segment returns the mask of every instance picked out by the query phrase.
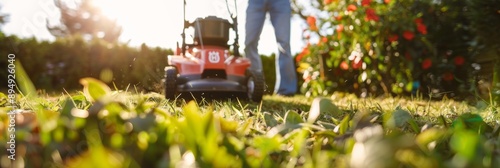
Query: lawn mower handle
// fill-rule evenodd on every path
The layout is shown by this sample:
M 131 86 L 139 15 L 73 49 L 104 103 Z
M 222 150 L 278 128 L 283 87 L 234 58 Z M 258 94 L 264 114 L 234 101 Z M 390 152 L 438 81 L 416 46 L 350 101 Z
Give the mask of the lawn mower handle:
M 233 29 L 235 32 L 235 37 L 233 45 L 233 52 L 236 57 L 237 57 L 241 56 L 239 52 L 239 38 L 238 27 L 237 16 L 233 17 L 231 17 L 233 21 L 232 26 L 233 24 Z
M 228 12 L 231 14 L 232 23 L 232 27 L 235 32 L 235 37 L 233 45 L 233 50 L 234 56 L 238 57 L 241 56 L 239 50 L 239 37 L 238 28 L 237 13 L 236 16 L 234 16 L 232 14 L 229 10 L 229 6 L 228 8 Z M 182 33 L 181 35 L 182 39 L 182 46 L 181 51 L 183 56 L 185 55 L 186 51 L 186 47 L 187 45 L 185 41 L 185 29 L 190 27 L 194 25 L 193 24 L 186 20 L 186 0 L 183 0 L 183 21 L 184 21 Z M 235 1 L 235 9 L 236 7 L 236 0 Z M 228 4 L 226 0 L 226 5 Z
M 190 23 L 186 21 L 186 1 L 187 0 L 183 0 L 183 15 L 184 27 L 182 31 L 181 38 L 182 36 L 182 46 L 181 51 L 183 56 L 185 56 L 186 48 L 185 36 L 186 22 L 187 22 L 188 25 Z

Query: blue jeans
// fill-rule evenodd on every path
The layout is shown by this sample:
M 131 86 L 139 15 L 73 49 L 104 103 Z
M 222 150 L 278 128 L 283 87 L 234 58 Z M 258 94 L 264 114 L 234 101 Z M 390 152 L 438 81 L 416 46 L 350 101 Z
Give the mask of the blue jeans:
M 289 0 L 248 0 L 248 6 L 246 12 L 246 21 L 245 28 L 246 32 L 245 45 L 245 56 L 250 59 L 251 63 L 252 63 L 250 69 L 262 72 L 262 64 L 260 56 L 258 52 L 258 43 L 264 24 L 266 13 L 269 12 L 271 18 L 271 22 L 274 28 L 279 52 L 278 56 L 276 59 L 276 84 L 274 92 L 275 94 L 288 95 L 294 95 L 297 91 L 297 77 L 293 58 L 291 54 L 290 43 L 291 8 Z

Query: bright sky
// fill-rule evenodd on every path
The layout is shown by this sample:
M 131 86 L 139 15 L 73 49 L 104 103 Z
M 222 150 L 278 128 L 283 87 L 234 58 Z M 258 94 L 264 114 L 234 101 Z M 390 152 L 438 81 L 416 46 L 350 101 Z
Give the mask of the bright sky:
M 180 34 L 182 30 L 182 0 L 94 0 L 95 5 L 102 9 L 103 12 L 111 18 L 115 18 L 123 29 L 120 41 L 127 42 L 133 46 L 138 46 L 144 42 L 149 46 L 157 46 L 165 48 L 175 48 L 177 42 L 181 42 Z M 47 30 L 46 25 L 47 19 L 51 25 L 59 24 L 60 12 L 54 5 L 54 0 L 0 0 L 0 12 L 5 13 L 10 15 L 8 23 L 0 29 L 7 34 L 14 34 L 21 37 L 35 37 L 41 40 L 53 40 L 54 38 Z M 225 18 L 230 18 L 225 4 L 225 0 L 187 0 L 187 19 L 192 21 L 197 17 L 203 17 L 209 15 L 214 15 Z M 259 53 L 267 55 L 277 52 L 277 46 L 275 40 L 274 31 L 268 18 L 265 25 L 261 38 L 259 48 Z M 303 22 L 298 19 L 292 19 L 291 45 L 293 54 L 301 51 L 304 45 L 301 39 L 302 30 L 305 26 Z M 236 0 L 238 11 L 238 16 L 241 51 L 243 51 L 245 34 L 244 30 L 245 20 L 245 12 L 247 4 L 247 0 Z M 229 8 L 234 14 L 234 0 L 227 0 L 231 4 Z M 74 5 L 74 0 L 62 0 L 70 3 Z

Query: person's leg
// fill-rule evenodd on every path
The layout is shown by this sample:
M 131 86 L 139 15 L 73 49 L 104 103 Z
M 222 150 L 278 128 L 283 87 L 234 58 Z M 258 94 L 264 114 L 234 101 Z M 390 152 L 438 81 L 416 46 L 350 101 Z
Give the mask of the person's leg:
M 247 58 L 251 61 L 251 65 L 250 69 L 262 72 L 262 64 L 260 56 L 258 52 L 258 42 L 262 31 L 266 13 L 267 11 L 266 4 L 265 0 L 248 0 L 248 6 L 246 12 L 245 33 L 246 31 L 245 38 L 245 54 Z
M 297 91 L 297 80 L 296 71 L 293 58 L 292 58 L 290 46 L 291 12 L 291 8 L 289 0 L 272 0 L 270 6 L 270 11 L 271 21 L 274 28 L 279 52 L 276 65 L 276 79 L 275 94 L 286 95 L 294 95 Z

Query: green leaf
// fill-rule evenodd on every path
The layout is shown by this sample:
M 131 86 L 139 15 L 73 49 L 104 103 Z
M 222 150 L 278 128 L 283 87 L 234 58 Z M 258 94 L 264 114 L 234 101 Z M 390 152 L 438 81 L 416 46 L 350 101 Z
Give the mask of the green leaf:
M 407 125 L 408 124 L 408 120 L 411 119 L 411 116 L 409 112 L 398 107 L 396 110 L 391 113 L 387 113 L 384 117 L 385 121 L 385 125 L 390 128 L 401 128 Z
M 420 130 L 418 125 L 414 119 L 412 118 L 411 117 L 408 121 L 408 122 L 415 133 L 420 133 Z
M 295 111 L 288 111 L 285 115 L 285 123 L 288 124 L 299 124 L 304 122 L 301 116 Z
M 467 113 L 460 115 L 457 119 L 453 121 L 452 126 L 455 130 L 468 129 L 472 130 L 478 134 L 488 132 L 488 133 L 493 131 L 493 127 L 492 129 L 488 124 L 484 122 L 481 116 L 477 114 Z
M 239 126 L 241 126 L 237 123 L 239 122 L 233 121 L 229 121 L 222 118 L 219 119 L 220 124 L 220 128 L 222 133 L 236 133 L 236 130 L 237 132 Z
M 479 144 L 480 140 L 480 135 L 479 135 L 475 132 L 468 130 L 461 130 L 454 133 L 450 141 L 450 146 L 457 154 L 458 155 L 470 161 L 473 160 L 476 155 L 477 148 Z
M 56 142 L 61 143 L 64 139 L 65 132 L 63 128 L 64 127 L 60 127 L 56 128 L 53 132 L 53 138 Z
M 306 142 L 306 140 L 309 134 L 309 130 L 302 128 L 304 129 L 296 130 L 298 131 L 293 133 L 295 133 L 295 135 L 293 139 L 293 149 L 290 154 L 293 157 L 298 157 L 300 153 L 301 154 L 304 149 Z
M 73 117 L 72 113 L 71 115 L 71 111 L 74 107 L 75 109 L 75 106 L 73 102 L 70 98 L 68 98 L 64 100 L 62 104 L 61 116 L 64 116 L 70 118 L 68 119 L 72 119 Z
M 372 61 L 370 57 L 363 57 L 363 62 L 369 65 L 370 65 Z
M 341 135 L 345 134 L 347 131 L 349 127 L 350 117 L 347 115 L 346 115 L 336 128 L 335 131 Z
M 149 134 L 148 133 L 144 131 L 140 131 L 137 135 L 137 145 L 140 149 L 144 151 L 148 148 L 149 144 L 148 142 L 150 138 Z
M 91 101 L 96 101 L 105 96 L 106 95 L 110 94 L 111 90 L 106 84 L 96 79 L 92 78 L 83 78 L 80 80 L 80 84 L 82 84 L 84 88 L 83 87 L 84 95 Z
M 8 98 L 4 93 L 0 92 L 0 107 L 4 107 L 5 105 L 6 103 L 7 105 L 8 99 Z
M 250 134 L 252 130 L 251 128 L 252 128 L 254 122 L 253 118 L 249 118 L 240 126 L 239 124 L 237 129 L 236 131 L 237 133 L 238 134 L 242 136 Z
M 112 102 L 108 104 L 105 107 L 106 110 L 108 111 L 109 115 L 118 115 L 125 110 L 123 106 L 124 106 L 117 102 Z
M 442 12 L 444 12 L 448 11 L 449 7 L 447 6 L 443 6 L 441 9 Z
M 79 95 L 75 95 L 71 97 L 72 100 L 76 102 L 82 102 L 86 101 L 86 99 L 84 95 L 78 94 Z
M 405 86 L 405 91 L 410 92 L 413 90 L 413 82 L 412 81 L 408 82 Z
M 91 104 L 87 99 L 85 95 L 84 94 L 80 92 L 81 94 L 71 96 L 71 98 L 72 102 L 76 105 L 74 106 L 81 109 L 85 109 L 89 104 Z
M 275 136 L 277 134 L 284 135 L 289 133 L 295 130 L 296 129 L 302 128 L 303 126 L 299 124 L 281 124 L 271 128 L 267 133 L 266 135 L 271 136 Z
M 314 136 L 323 137 L 333 138 L 337 137 L 337 134 L 334 132 L 330 130 L 322 130 L 324 131 L 319 131 L 314 133 Z M 318 137 L 317 139 L 319 139 Z
M 266 126 L 270 127 L 274 127 L 278 125 L 279 123 L 274 117 L 271 113 L 267 112 L 265 112 L 263 113 L 264 119 Z
M 422 149 L 426 149 L 431 150 L 433 149 L 429 149 L 428 144 L 445 139 L 447 134 L 446 130 L 441 129 L 437 128 L 430 128 L 418 134 L 415 140 L 418 146 L 419 145 Z
M 320 115 L 321 114 L 327 114 L 335 118 L 336 118 L 340 117 L 343 113 L 338 107 L 333 104 L 331 99 L 323 98 L 315 98 L 312 103 L 311 106 L 308 116 L 307 121 L 309 123 L 314 123 Z
M 118 133 L 114 133 L 111 137 L 110 142 L 111 140 L 111 146 L 118 149 L 122 147 L 124 142 L 124 139 L 122 135 Z
M 257 148 L 262 154 L 262 156 L 267 156 L 269 153 L 280 150 L 280 148 L 282 144 L 282 138 L 280 135 L 276 135 L 272 137 L 261 136 L 255 137 L 253 140 L 253 146 Z
M 100 146 L 96 147 L 92 147 L 87 151 L 79 155 L 74 158 L 69 159 L 66 166 L 70 168 L 89 167 L 101 168 L 110 167 L 137 167 L 138 165 L 133 163 L 131 158 L 129 156 L 119 153 L 113 151 Z
M 446 120 L 443 115 L 440 115 L 438 118 L 439 123 L 445 127 L 448 128 L 448 122 L 447 124 Z
M 16 71 L 15 73 L 16 77 L 16 82 L 24 96 L 31 97 L 37 97 L 37 94 L 36 89 L 33 83 L 30 79 L 28 75 L 24 69 L 20 61 L 16 61 L 15 63 Z

